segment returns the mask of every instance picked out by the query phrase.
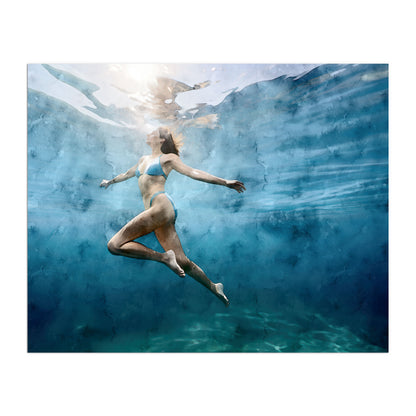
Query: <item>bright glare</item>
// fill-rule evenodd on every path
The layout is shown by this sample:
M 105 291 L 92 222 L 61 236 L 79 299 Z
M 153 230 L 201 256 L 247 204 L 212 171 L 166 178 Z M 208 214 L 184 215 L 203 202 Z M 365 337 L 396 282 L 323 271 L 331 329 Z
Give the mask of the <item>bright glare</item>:
M 124 77 L 126 82 L 134 88 L 136 88 L 136 91 L 145 89 L 152 83 L 156 83 L 156 78 L 160 76 L 164 76 L 168 75 L 169 71 L 165 65 L 151 64 L 121 64 L 117 66 L 117 72 L 119 73 L 120 77 Z

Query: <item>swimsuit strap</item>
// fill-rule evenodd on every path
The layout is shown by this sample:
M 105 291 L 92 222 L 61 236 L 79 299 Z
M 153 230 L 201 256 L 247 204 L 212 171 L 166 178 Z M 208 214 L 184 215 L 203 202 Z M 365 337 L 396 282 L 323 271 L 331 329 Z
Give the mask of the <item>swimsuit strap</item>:
M 163 170 L 163 169 L 161 165 L 160 159 L 162 155 L 162 153 L 159 157 L 158 163 L 159 161 L 160 170 L 163 177 L 164 175 L 165 179 L 167 179 L 167 177 Z

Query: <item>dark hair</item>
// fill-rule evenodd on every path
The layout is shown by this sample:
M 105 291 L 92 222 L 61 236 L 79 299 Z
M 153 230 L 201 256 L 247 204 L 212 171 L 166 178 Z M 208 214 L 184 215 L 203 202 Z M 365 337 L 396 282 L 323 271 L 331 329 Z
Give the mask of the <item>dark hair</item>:
M 159 131 L 159 135 L 161 139 L 165 139 L 161 147 L 161 151 L 166 154 L 171 153 L 173 153 L 179 156 L 179 151 L 173 138 L 172 134 L 169 130 L 169 129 L 162 127 L 161 127 L 157 130 Z

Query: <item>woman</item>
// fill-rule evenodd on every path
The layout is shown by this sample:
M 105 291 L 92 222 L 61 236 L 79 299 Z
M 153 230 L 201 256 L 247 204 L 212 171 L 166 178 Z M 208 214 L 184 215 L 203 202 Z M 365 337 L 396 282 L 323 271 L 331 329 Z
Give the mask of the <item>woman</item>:
M 185 277 L 185 272 L 207 288 L 228 306 L 229 302 L 224 293 L 222 284 L 210 281 L 201 268 L 187 258 L 183 250 L 174 225 L 177 214 L 173 201 L 164 190 L 165 183 L 170 172 L 174 170 L 193 179 L 213 184 L 222 185 L 235 190 L 240 193 L 245 190 L 244 184 L 236 180 L 225 180 L 185 165 L 179 157 L 179 153 L 171 132 L 166 128 L 161 127 L 149 134 L 146 143 L 152 148 L 152 154 L 142 157 L 137 164 L 124 173 L 110 180 L 103 180 L 99 186 L 106 188 L 110 185 L 129 179 L 137 175 L 140 190 L 142 194 L 145 210 L 133 219 L 114 235 L 108 243 L 108 248 L 111 254 L 156 261 L 164 264 L 181 277 Z M 166 253 L 157 252 L 133 240 L 150 233 L 153 231 Z

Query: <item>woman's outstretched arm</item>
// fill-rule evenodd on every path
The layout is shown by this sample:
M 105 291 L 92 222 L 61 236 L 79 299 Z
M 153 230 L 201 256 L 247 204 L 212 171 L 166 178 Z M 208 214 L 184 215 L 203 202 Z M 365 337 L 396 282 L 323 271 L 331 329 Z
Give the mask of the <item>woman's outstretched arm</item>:
M 121 174 L 110 180 L 105 180 L 105 179 L 101 182 L 100 187 L 104 187 L 105 189 L 112 184 L 121 182 L 131 178 L 135 176 L 135 172 L 142 159 L 140 159 L 139 162 L 124 173 Z
M 166 158 L 166 165 L 172 169 L 193 179 L 213 184 L 225 186 L 235 190 L 240 193 L 246 189 L 243 183 L 239 181 L 235 180 L 228 180 L 221 178 L 215 176 L 203 171 L 196 169 L 190 167 L 183 163 L 179 157 L 173 154 L 169 154 Z

